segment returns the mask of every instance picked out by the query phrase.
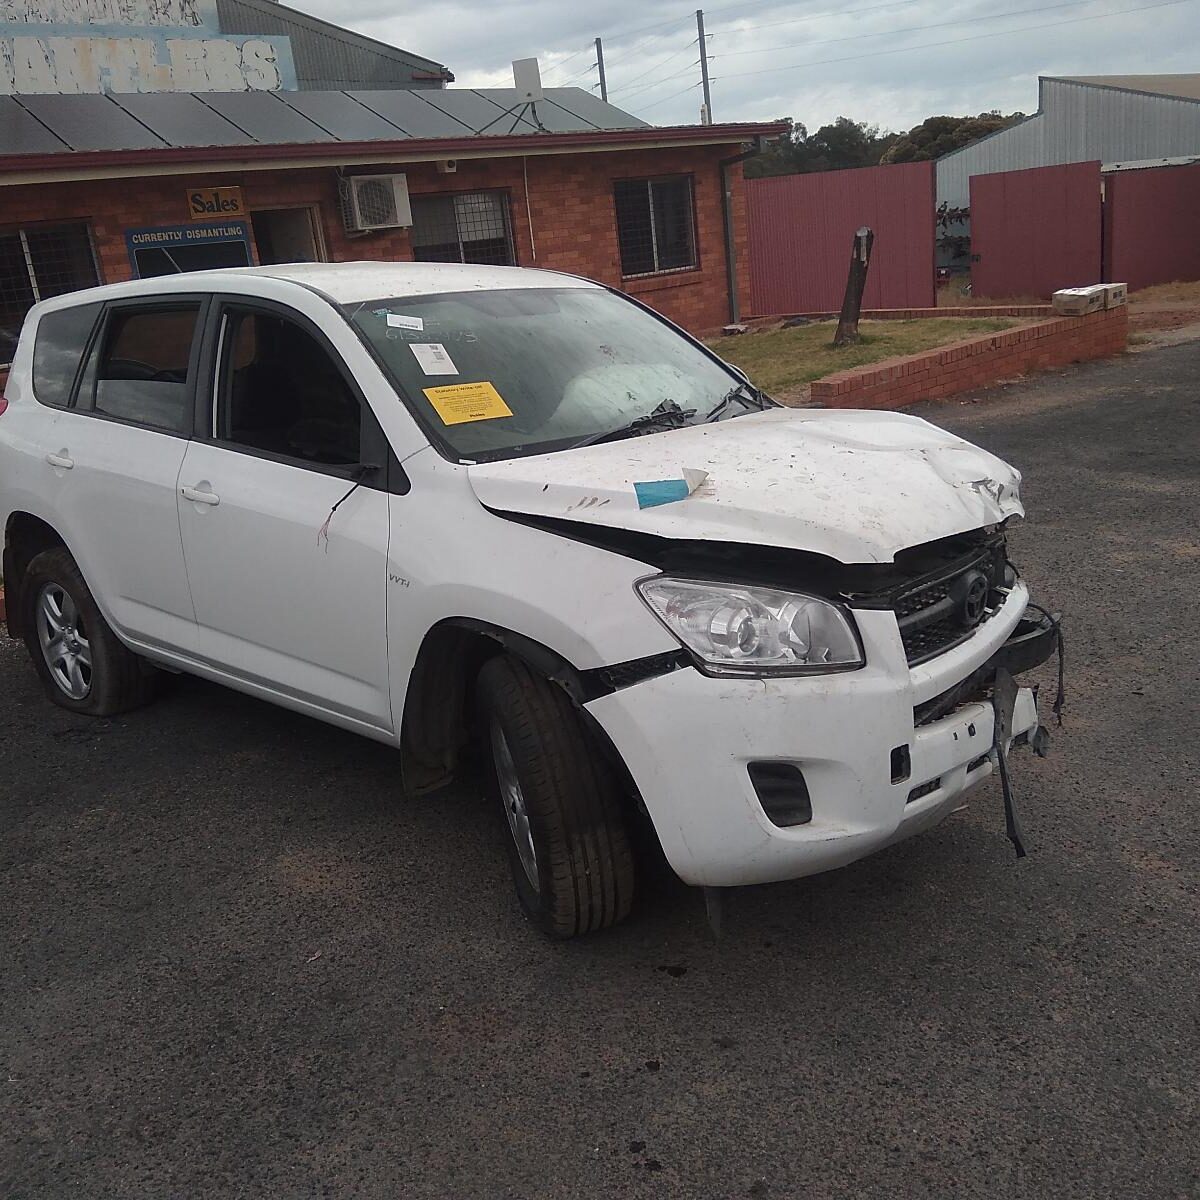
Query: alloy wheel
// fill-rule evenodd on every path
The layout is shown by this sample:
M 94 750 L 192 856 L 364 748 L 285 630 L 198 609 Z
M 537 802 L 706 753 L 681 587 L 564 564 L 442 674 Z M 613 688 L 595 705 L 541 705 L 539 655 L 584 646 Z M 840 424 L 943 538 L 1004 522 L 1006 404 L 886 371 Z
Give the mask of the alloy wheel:
M 41 589 L 36 608 L 36 626 L 40 648 L 51 677 L 59 689 L 72 700 L 85 700 L 90 693 L 92 682 L 92 668 L 91 647 L 75 601 L 61 585 L 49 582 Z

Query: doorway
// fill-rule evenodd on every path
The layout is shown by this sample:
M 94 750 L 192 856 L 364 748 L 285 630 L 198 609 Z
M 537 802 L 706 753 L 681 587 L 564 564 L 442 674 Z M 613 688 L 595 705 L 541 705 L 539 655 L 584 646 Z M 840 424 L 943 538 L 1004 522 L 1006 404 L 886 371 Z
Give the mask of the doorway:
M 256 211 L 251 214 L 251 222 L 259 263 L 263 265 L 322 261 L 324 257 L 312 207 Z

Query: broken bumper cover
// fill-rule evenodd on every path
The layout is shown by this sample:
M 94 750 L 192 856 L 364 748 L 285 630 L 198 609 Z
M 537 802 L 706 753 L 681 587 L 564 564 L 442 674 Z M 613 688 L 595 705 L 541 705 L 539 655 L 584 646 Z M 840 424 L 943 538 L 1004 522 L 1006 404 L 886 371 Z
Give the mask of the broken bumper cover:
M 855 613 L 868 661 L 864 669 L 839 675 L 747 679 L 713 678 L 689 668 L 649 679 L 591 701 L 587 706 L 623 758 L 653 820 L 668 861 L 686 883 L 709 886 L 733 886 L 795 878 L 839 867 L 934 825 L 951 811 L 962 794 L 994 770 L 994 708 L 983 692 L 999 667 L 1018 672 L 1045 660 L 1056 648 L 1057 629 L 1026 616 L 1028 590 L 1019 582 L 998 613 L 965 644 L 919 667 L 908 667 L 895 618 L 890 612 L 862 611 Z M 781 827 L 769 820 L 748 773 L 752 763 L 788 763 L 802 771 L 813 815 L 806 824 Z M 1013 711 L 1011 743 L 1026 740 L 1039 725 L 1033 690 L 1020 688 Z M 893 781 L 893 751 L 907 746 L 908 774 Z M 945 709 L 919 723 L 922 708 L 954 694 Z

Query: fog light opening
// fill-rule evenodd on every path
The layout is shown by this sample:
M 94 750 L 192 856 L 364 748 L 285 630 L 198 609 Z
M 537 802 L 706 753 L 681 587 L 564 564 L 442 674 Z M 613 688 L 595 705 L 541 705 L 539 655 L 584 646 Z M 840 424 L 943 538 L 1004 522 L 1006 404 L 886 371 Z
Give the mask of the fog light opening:
M 812 807 L 807 785 L 801 770 L 793 764 L 778 762 L 753 762 L 748 765 L 748 773 L 760 804 L 768 818 L 777 826 L 785 828 L 809 823 L 812 819 Z

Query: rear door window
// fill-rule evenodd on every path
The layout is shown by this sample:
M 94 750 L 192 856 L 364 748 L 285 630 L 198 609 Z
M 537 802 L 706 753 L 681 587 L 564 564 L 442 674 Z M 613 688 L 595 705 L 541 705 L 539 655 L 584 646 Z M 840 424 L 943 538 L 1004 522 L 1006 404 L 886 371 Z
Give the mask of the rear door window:
M 97 317 L 102 306 L 98 304 L 88 304 L 58 310 L 44 314 L 38 322 L 35 338 L 33 361 L 33 387 L 35 398 L 43 404 L 63 409 L 69 405 L 76 375 Z
M 117 307 L 110 312 L 101 343 L 85 375 L 85 387 L 81 390 L 79 406 L 88 405 L 98 414 L 166 431 L 185 432 L 193 425 L 190 387 L 194 345 L 201 305 L 196 301 L 149 308 Z

